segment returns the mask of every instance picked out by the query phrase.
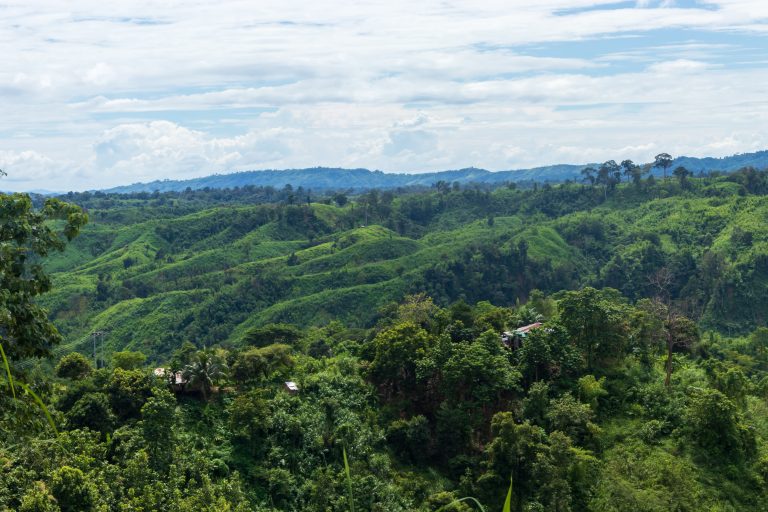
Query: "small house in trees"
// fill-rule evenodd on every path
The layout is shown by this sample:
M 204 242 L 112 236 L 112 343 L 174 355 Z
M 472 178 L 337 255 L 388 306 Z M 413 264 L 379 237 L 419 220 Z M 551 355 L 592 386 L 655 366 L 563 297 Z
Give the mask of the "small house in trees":
M 185 388 L 187 383 L 187 379 L 183 376 L 182 372 L 174 372 L 171 376 L 169 380 L 172 386 L 175 391 L 183 391 Z
M 295 382 L 291 381 L 285 381 L 284 386 L 285 390 L 290 394 L 294 394 L 298 393 L 299 389 L 297 384 Z
M 181 371 L 175 372 L 170 372 L 168 369 L 160 367 L 153 370 L 154 377 L 162 378 L 166 379 L 168 383 L 174 391 L 178 392 L 183 391 L 187 383 L 187 381 L 183 375 Z
M 513 349 L 519 349 L 523 341 L 531 330 L 538 328 L 542 326 L 542 322 L 535 322 L 535 323 L 520 327 L 512 331 L 506 331 L 502 333 L 501 338 L 502 343 L 506 346 Z

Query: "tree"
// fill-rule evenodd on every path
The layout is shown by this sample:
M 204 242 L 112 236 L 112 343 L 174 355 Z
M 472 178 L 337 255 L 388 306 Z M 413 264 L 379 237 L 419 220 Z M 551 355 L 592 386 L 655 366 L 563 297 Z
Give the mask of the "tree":
M 582 403 L 575 399 L 570 393 L 567 393 L 556 399 L 551 400 L 546 416 L 551 431 L 561 431 L 565 433 L 575 440 L 583 442 L 587 439 L 590 433 L 594 428 L 591 422 L 594 414 L 592 409 L 589 404 Z
M 448 309 L 451 315 L 451 320 L 461 322 L 466 327 L 472 327 L 475 322 L 475 316 L 471 306 L 462 299 L 459 299 L 451 305 Z
M 647 299 L 641 299 L 636 304 L 630 319 L 631 331 L 630 335 L 632 350 L 637 356 L 645 368 L 651 368 L 655 356 L 661 349 L 666 341 L 664 326 L 666 315 L 666 306 L 657 300 Z
M 624 160 L 620 163 L 622 170 L 623 174 L 627 177 L 627 181 L 632 181 L 635 186 L 640 186 L 643 174 L 643 168 L 635 163 L 631 160 Z
M 403 322 L 379 333 L 373 341 L 375 356 L 368 369 L 369 374 L 375 383 L 379 385 L 385 396 L 389 398 L 411 392 L 416 385 L 416 361 L 426 355 L 428 349 L 433 345 L 433 341 L 426 331 L 411 322 Z
M 176 434 L 176 399 L 167 389 L 155 389 L 141 409 L 141 426 L 151 464 L 154 469 L 162 472 L 168 469 L 173 457 Z
M 579 393 L 578 397 L 581 402 L 589 404 L 593 412 L 596 412 L 598 407 L 599 399 L 608 395 L 608 392 L 604 389 L 605 377 L 603 377 L 598 380 L 592 375 L 586 375 L 578 379 L 578 389 Z
M 528 395 L 523 401 L 523 410 L 525 419 L 538 426 L 546 426 L 546 416 L 549 406 L 549 385 L 543 381 L 536 381 L 530 387 L 528 391 Z
M 7 357 L 12 361 L 30 357 L 48 357 L 53 346 L 60 342 L 61 336 L 49 320 L 46 312 L 37 302 L 37 297 L 51 289 L 51 281 L 40 261 L 54 251 L 64 251 L 66 241 L 72 240 L 87 221 L 87 216 L 79 207 L 54 199 L 47 199 L 41 210 L 35 210 L 29 196 L 24 194 L 0 195 L 0 342 L 3 346 Z M 52 223 L 59 219 L 62 223 Z
M 549 323 L 543 328 L 531 330 L 527 335 L 521 346 L 516 352 L 519 367 L 526 381 L 530 383 L 540 380 L 553 380 L 559 378 L 566 378 L 576 373 L 581 366 L 581 357 L 578 350 L 570 341 L 568 332 L 562 325 L 555 323 Z
M 529 304 L 525 304 L 517 308 L 514 313 L 512 319 L 515 327 L 520 327 L 543 321 L 544 320 L 544 316 L 538 312 L 534 306 Z
M 422 415 L 418 415 L 408 419 L 399 419 L 391 423 L 387 430 L 387 441 L 392 447 L 395 453 L 403 460 L 407 462 L 423 463 L 429 457 L 431 436 L 428 420 Z
M 486 411 L 490 411 L 489 407 L 500 400 L 503 394 L 517 388 L 520 374 L 513 370 L 503 352 L 497 333 L 489 331 L 470 343 L 452 343 L 450 357 L 442 366 L 443 392 L 448 399 L 460 403 L 466 403 L 469 408 L 481 407 Z
M 214 385 L 224 378 L 225 378 L 227 369 L 225 364 L 217 354 L 212 349 L 204 349 L 196 353 L 191 363 L 184 368 L 182 374 L 189 388 L 199 390 L 206 401 Z
M 583 352 L 587 369 L 591 371 L 597 361 L 606 364 L 614 362 L 623 355 L 628 328 L 626 306 L 614 301 L 611 293 L 619 293 L 610 289 L 600 291 L 587 286 L 584 290 L 567 292 L 559 304 L 561 322 L 566 328 L 572 339 Z
M 590 185 L 594 185 L 596 180 L 596 175 L 597 171 L 591 166 L 585 168 L 581 170 L 581 174 L 583 177 L 583 181 L 590 183 Z
M 667 175 L 667 169 L 671 166 L 673 162 L 673 158 L 667 153 L 661 153 L 656 155 L 654 161 L 653 168 L 662 168 L 664 173 L 664 178 L 666 181 Z
M 667 344 L 667 357 L 665 367 L 666 371 L 665 382 L 665 386 L 669 387 L 671 383 L 673 350 L 678 349 L 690 349 L 695 343 L 699 341 L 699 333 L 697 325 L 691 320 L 684 316 L 676 314 L 669 314 L 665 323 L 665 333 Z
M 238 354 L 231 367 L 231 373 L 234 380 L 240 383 L 250 383 L 267 379 L 274 373 L 284 369 L 291 368 L 294 364 L 291 354 L 292 350 L 290 346 L 282 344 L 275 344 L 260 348 L 256 347 L 248 349 Z
M 61 378 L 67 378 L 77 380 L 86 377 L 92 370 L 90 360 L 80 353 L 74 352 L 63 356 L 55 368 L 55 375 Z
M 249 330 L 244 337 L 246 343 L 259 347 L 275 344 L 280 344 L 293 345 L 300 339 L 302 334 L 300 330 L 294 326 L 282 323 L 272 323 Z
M 691 440 L 708 453 L 731 460 L 754 455 L 755 449 L 754 432 L 741 423 L 741 417 L 735 404 L 722 393 L 716 389 L 694 389 L 686 414 L 686 424 Z
M 520 424 L 516 423 L 511 412 L 500 412 L 494 416 L 491 424 L 493 439 L 487 448 L 488 464 L 490 471 L 480 479 L 479 485 L 489 487 L 492 498 L 499 502 L 502 497 L 498 489 L 503 489 L 511 477 L 513 488 L 513 510 L 520 511 L 526 502 L 535 495 L 537 483 L 533 481 L 533 467 L 536 461 L 546 449 L 547 436 L 545 430 L 526 421 Z M 485 480 L 489 484 L 483 485 Z
M 184 341 L 180 347 L 174 351 L 169 365 L 171 372 L 179 372 L 192 361 L 194 354 L 198 351 L 198 347 L 189 341 Z
M 139 413 L 141 408 L 152 393 L 153 382 L 152 375 L 139 370 L 124 370 L 119 368 L 114 370 L 107 385 L 107 390 L 113 410 L 123 419 L 139 417 Z
M 397 317 L 400 321 L 413 323 L 427 329 L 441 317 L 442 312 L 439 307 L 434 304 L 432 298 L 423 293 L 406 296 L 397 309 Z
M 748 346 L 751 352 L 761 358 L 764 358 L 768 352 L 768 327 L 759 327 L 748 337 Z
M 141 368 L 146 360 L 146 355 L 138 351 L 123 351 L 119 352 L 114 352 L 112 359 L 112 364 L 114 368 L 120 368 L 126 370 L 132 370 Z
M 343 193 L 337 193 L 332 198 L 338 207 L 344 207 L 348 202 L 348 197 Z
M 518 424 L 509 411 L 495 414 L 491 424 L 493 439 L 486 449 L 488 471 L 478 479 L 477 485 L 490 510 L 500 510 L 505 493 L 498 491 L 509 486 L 511 476 L 512 492 L 510 509 L 519 512 L 543 511 L 566 512 L 573 510 L 586 510 L 586 501 L 590 494 L 588 490 L 595 478 L 597 471 L 597 460 L 586 450 L 574 447 L 570 438 L 562 432 L 553 432 L 548 435 L 545 430 L 526 421 Z
M 69 428 L 88 428 L 94 431 L 105 433 L 109 432 L 115 427 L 115 416 L 110 406 L 109 399 L 104 393 L 87 393 L 80 398 L 66 414 L 67 421 Z
M 433 183 L 433 187 L 437 189 L 438 193 L 442 195 L 446 195 L 450 192 L 451 188 L 449 183 L 443 180 L 440 180 L 434 184 Z
M 260 391 L 255 390 L 237 395 L 228 408 L 230 428 L 234 440 L 248 449 L 251 455 L 255 455 L 267 434 L 271 418 L 268 403 Z
M 682 189 L 688 188 L 688 178 L 692 173 L 683 166 L 678 166 L 673 170 L 673 174 L 678 180 L 680 185 Z
M 97 490 L 95 486 L 80 469 L 68 466 L 64 466 L 54 472 L 52 476 L 52 481 L 51 490 L 62 512 L 87 512 L 95 509 Z
M 613 160 L 609 160 L 600 165 L 597 171 L 597 176 L 594 183 L 603 184 L 604 198 L 607 198 L 608 191 L 613 191 L 621 179 L 621 167 Z
M 61 510 L 57 504 L 55 499 L 42 481 L 37 481 L 25 494 L 21 501 L 19 512 L 60 512 Z

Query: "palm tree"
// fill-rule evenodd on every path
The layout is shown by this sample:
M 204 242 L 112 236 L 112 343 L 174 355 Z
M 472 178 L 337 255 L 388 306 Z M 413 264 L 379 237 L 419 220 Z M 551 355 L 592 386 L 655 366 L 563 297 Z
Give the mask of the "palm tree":
M 191 388 L 200 390 L 203 396 L 204 400 L 207 400 L 211 390 L 214 385 L 225 377 L 227 369 L 226 365 L 216 353 L 211 349 L 204 349 L 194 354 L 191 364 L 186 365 L 182 372 L 182 376 Z

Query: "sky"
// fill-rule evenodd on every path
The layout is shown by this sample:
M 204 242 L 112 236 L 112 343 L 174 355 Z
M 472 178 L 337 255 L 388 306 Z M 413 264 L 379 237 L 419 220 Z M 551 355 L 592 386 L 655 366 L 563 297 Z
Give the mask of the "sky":
M 297 168 L 318 166 L 379 169 L 388 172 L 419 172 L 470 167 L 503 170 L 561 163 L 582 163 L 629 159 L 644 163 L 663 150 L 673 155 L 720 156 L 768 148 L 768 4 L 765 0 L 650 0 L 628 1 L 562 0 L 314 0 L 122 1 L 0 0 L 0 168 L 9 174 L 0 181 L 3 190 L 84 190 L 158 179 L 182 179 L 239 170 Z

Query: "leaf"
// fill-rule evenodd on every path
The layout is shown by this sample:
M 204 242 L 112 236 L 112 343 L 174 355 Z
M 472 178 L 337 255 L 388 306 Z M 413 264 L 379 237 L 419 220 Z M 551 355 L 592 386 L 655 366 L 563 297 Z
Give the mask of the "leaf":
M 51 415 L 47 408 L 40 398 L 27 384 L 19 382 L 19 384 L 25 391 L 31 395 L 37 404 L 43 411 L 49 423 L 58 438 L 58 431 L 53 420 Z
M 477 499 L 473 497 L 465 497 L 455 500 L 450 503 L 439 508 L 436 512 L 441 512 L 451 506 L 462 502 L 469 501 L 473 502 L 481 512 L 485 512 L 485 510 L 481 503 Z
M 348 489 L 348 496 L 350 507 L 350 511 L 354 512 L 354 503 L 352 489 L 352 484 L 349 465 L 348 462 L 346 449 L 347 448 L 343 447 L 343 458 Z
M 9 362 L 4 351 L 2 344 L 0 342 L 0 354 L 3 360 L 8 380 L 12 393 L 14 400 L 16 397 L 14 382 L 10 369 Z
M 513 483 L 512 478 L 510 478 L 510 483 L 505 501 L 502 512 L 511 512 L 511 503 L 512 499 Z

